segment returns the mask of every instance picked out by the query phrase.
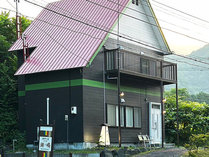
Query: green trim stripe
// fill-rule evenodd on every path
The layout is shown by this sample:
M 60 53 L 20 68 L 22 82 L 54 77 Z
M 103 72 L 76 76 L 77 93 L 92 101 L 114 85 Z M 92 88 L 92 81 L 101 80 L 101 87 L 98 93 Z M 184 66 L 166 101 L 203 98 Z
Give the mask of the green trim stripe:
M 66 87 L 85 86 L 99 88 L 104 88 L 104 83 L 102 82 L 85 79 L 75 79 L 77 80 L 63 81 L 52 82 L 36 84 L 26 85 L 26 91 L 42 90 L 44 89 L 61 88 Z M 125 86 L 121 86 L 121 90 L 125 92 L 135 93 L 140 94 L 146 94 L 152 96 L 160 96 L 160 92 L 156 92 L 146 91 L 142 89 L 138 88 L 131 87 Z M 112 90 L 117 90 L 117 85 L 115 84 L 109 83 L 105 83 L 105 89 Z M 18 94 L 18 96 L 25 96 L 25 91 L 19 91 Z
M 59 81 L 55 82 L 51 82 L 45 83 L 36 84 L 26 85 L 25 89 L 27 90 L 25 91 L 31 91 L 36 90 L 47 89 L 56 88 L 69 87 L 69 81 Z
M 143 89 L 131 87 L 125 86 L 121 86 L 121 90 L 125 92 L 128 92 L 140 94 L 147 94 L 153 96 L 160 96 L 160 92 L 151 92 L 143 90 Z M 104 83 L 102 82 L 95 81 L 83 79 L 83 84 L 81 85 L 86 86 L 100 88 L 104 88 Z M 109 83 L 105 83 L 105 89 L 113 90 L 117 90 L 117 85 Z
M 102 82 L 90 80 L 84 79 L 80 79 L 76 80 L 71 80 L 71 86 L 86 86 L 98 88 L 104 88 L 104 83 Z M 125 86 L 121 86 L 121 90 L 125 92 L 137 93 L 138 94 L 147 94 L 153 96 L 160 96 L 160 92 L 154 92 L 146 91 L 142 89 L 131 87 Z M 117 90 L 117 85 L 109 83 L 105 83 L 105 89 L 113 90 Z
M 25 91 L 18 91 L 18 95 L 19 97 L 24 96 L 25 96 Z

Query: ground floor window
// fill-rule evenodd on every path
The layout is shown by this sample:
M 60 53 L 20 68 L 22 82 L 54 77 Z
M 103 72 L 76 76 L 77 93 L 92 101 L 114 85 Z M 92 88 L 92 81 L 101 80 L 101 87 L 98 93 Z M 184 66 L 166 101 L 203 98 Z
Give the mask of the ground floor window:
M 121 106 L 120 113 L 121 125 L 122 127 L 135 128 L 141 128 L 141 108 L 137 107 L 123 106 Z M 107 104 L 107 121 L 108 125 L 113 126 L 118 126 L 118 107 L 117 105 Z

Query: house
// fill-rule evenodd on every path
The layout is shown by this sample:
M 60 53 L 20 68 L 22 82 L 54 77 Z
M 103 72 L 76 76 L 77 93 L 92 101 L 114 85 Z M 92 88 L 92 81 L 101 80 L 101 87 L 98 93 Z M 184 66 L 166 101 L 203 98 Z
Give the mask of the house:
M 46 121 L 47 107 L 46 109 L 47 98 L 49 98 L 50 110 L 50 124 L 55 124 L 55 146 L 61 147 L 68 142 L 73 145 L 84 148 L 89 147 L 98 142 L 102 124 L 106 122 L 109 126 L 110 143 L 118 143 L 118 116 L 117 69 L 118 34 L 119 32 L 120 56 L 120 90 L 125 93 L 124 100 L 121 104 L 121 140 L 122 144 L 129 143 L 138 143 L 137 134 L 149 135 L 154 143 L 162 144 L 164 138 L 163 119 L 163 105 L 162 101 L 163 97 L 163 86 L 176 83 L 176 73 L 177 65 L 163 60 L 164 55 L 169 55 L 171 53 L 151 6 L 148 0 L 120 0 L 120 4 L 113 0 L 63 0 L 57 2 L 51 3 L 47 6 L 24 32 L 28 46 L 28 51 L 29 55 L 24 62 L 23 43 L 22 39 L 18 39 L 9 51 L 17 51 L 19 68 L 16 73 L 18 77 L 19 113 L 20 125 L 21 130 L 26 132 L 26 141 L 28 146 L 32 146 L 37 137 L 37 128 L 41 123 L 46 125 Z M 70 118 L 66 121 L 66 115 Z M 119 25 L 117 24 L 119 16 Z M 74 109 L 73 113 L 70 109 Z M 120 17 L 118 14 L 119 9 Z

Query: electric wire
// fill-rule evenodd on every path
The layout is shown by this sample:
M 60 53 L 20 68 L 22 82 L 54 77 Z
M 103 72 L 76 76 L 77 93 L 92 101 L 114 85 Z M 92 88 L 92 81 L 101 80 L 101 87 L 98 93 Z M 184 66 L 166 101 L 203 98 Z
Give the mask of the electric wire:
M 201 60 L 190 57 L 181 55 L 174 53 L 172 54 L 183 58 L 189 59 L 194 61 L 199 62 L 203 64 L 208 64 L 209 66 L 209 63 L 201 61 Z
M 14 9 L 17 9 L 8 1 L 10 0 L 7 0 L 8 4 Z
M 176 53 L 173 53 L 174 55 L 183 57 L 184 58 L 190 59 L 204 64 L 208 64 L 209 66 L 209 63 L 204 62 L 190 57 L 185 57 L 187 56 L 180 55 Z M 116 10 L 103 6 L 97 3 L 90 1 L 92 0 L 87 0 L 87 1 L 92 3 L 101 7 L 103 7 L 107 9 L 109 9 L 113 11 L 117 11 Z M 136 18 L 127 14 L 125 14 L 121 12 L 121 14 L 125 15 L 132 18 L 137 19 L 141 21 L 141 19 Z M 145 22 L 150 24 L 152 25 L 154 25 L 150 23 L 145 21 Z M 208 45 L 208 42 L 204 42 L 207 43 Z M 161 27 L 162 29 L 164 28 L 162 27 Z M 144 22 L 143 19 L 142 21 Z M 176 31 L 171 31 L 174 32 Z M 197 40 L 200 41 L 202 40 Z
M 51 38 L 49 39 L 53 39 L 52 40 L 63 48 L 67 51 L 81 59 L 82 59 L 88 63 L 89 63 L 89 61 L 81 56 L 79 56 L 79 55 L 74 53 L 67 48 L 61 43 L 59 42 L 48 33 L 38 26 L 34 24 L 32 25 L 36 27 L 37 27 L 37 28 L 47 35 L 49 37 Z
M 121 6 L 133 11 L 134 11 L 147 16 L 152 18 L 154 19 L 156 18 L 151 15 L 149 15 L 145 13 L 138 10 L 134 9 L 133 8 L 122 5 L 119 6 Z M 170 11 L 155 4 L 151 4 L 158 7 L 162 9 L 164 9 L 162 10 L 156 9 L 159 10 L 161 12 L 165 12 L 163 13 L 168 14 L 172 16 L 175 16 L 175 12 L 174 14 L 172 11 L 173 15 L 169 13 L 171 12 Z M 183 20 L 182 16 L 183 15 L 176 14 L 178 16 L 178 18 L 182 18 L 182 20 L 186 21 L 185 20 L 189 22 L 199 26 L 201 27 L 201 26 L 207 29 L 209 29 L 209 27 L 207 27 L 207 28 L 203 26 L 198 23 L 194 23 L 193 21 L 189 21 L 188 18 L 185 18 Z M 184 29 L 185 28 L 178 25 L 168 22 L 165 20 L 158 18 L 157 18 L 158 20 L 169 24 L 172 25 L 173 25 L 180 28 Z M 142 5 L 147 7 L 151 7 L 147 4 L 144 4 L 147 3 L 148 2 L 143 1 L 146 2 L 144 3 L 139 3 Z M 111 0 L 108 0 L 108 1 L 113 3 L 115 4 L 117 3 Z M 167 10 L 167 12 L 163 11 L 166 10 Z
M 84 58 L 83 57 L 76 54 L 71 51 L 62 44 L 55 39 L 49 34 L 38 26 L 33 23 L 33 27 L 34 26 L 40 30 L 53 40 L 53 41 L 59 45 L 67 51 L 76 56 L 82 59 L 88 63 L 90 62 Z M 79 32 L 77 32 L 70 29 L 66 28 L 62 26 L 52 24 L 43 20 L 41 20 L 37 18 L 35 19 L 43 22 L 46 22 L 48 24 L 59 27 L 64 28 L 71 31 L 75 33 L 77 33 L 82 34 Z M 5 10 L 9 10 L 10 11 L 15 12 L 17 11 L 13 11 L 13 10 L 1 7 L 0 8 L 1 8 Z M 20 15 L 24 15 L 22 14 L 20 13 Z M 84 35 L 87 35 L 85 34 L 81 33 Z M 24 16 L 27 17 L 29 16 Z M 32 18 L 31 16 L 30 18 Z
M 154 19 L 157 21 L 160 21 L 168 24 L 172 26 L 174 26 L 178 28 L 180 28 L 187 31 L 191 31 L 193 32 L 191 33 L 195 33 L 199 35 L 201 34 L 204 35 L 200 32 L 198 32 L 196 31 L 194 32 L 194 30 L 191 30 L 187 28 L 171 23 L 166 21 L 159 18 L 154 17 L 153 15 L 149 15 L 144 13 L 132 8 L 127 6 L 121 5 L 122 6 L 126 8 L 139 13 L 145 15 Z M 201 27 L 201 26 L 208 30 L 209 28 L 209 27 L 205 27 L 196 23 L 195 23 L 192 21 L 186 20 L 189 18 L 183 19 L 185 22 L 185 20 L 194 24 Z M 147 7 L 151 7 L 147 5 L 149 4 L 141 3 L 141 5 L 143 5 Z M 107 1 L 109 1 L 115 4 L 116 4 L 114 1 L 110 0 Z M 171 12 L 166 12 L 166 14 L 170 14 L 172 16 L 170 13 Z M 178 19 L 179 17 L 182 18 L 182 15 L 180 15 L 179 14 Z
M 115 10 L 107 7 L 105 8 L 110 9 L 113 11 L 119 12 Z M 150 16 L 155 19 L 157 18 L 152 16 Z M 92 1 L 90 0 L 86 0 L 90 2 Z M 97 3 L 91 2 L 93 3 L 98 5 Z M 120 4 L 119 4 L 119 6 L 124 6 Z M 185 57 L 185 56 L 182 55 L 182 57 L 186 58 Z M 105 7 L 101 5 L 100 5 L 101 7 Z M 112 2 L 114 1 L 108 0 Z M 192 60 L 196 60 L 194 59 L 192 58 Z M 131 37 L 129 36 L 128 36 L 129 38 Z M 201 61 L 200 61 L 201 63 L 203 62 Z M 115 1 L 114 3 L 116 4 Z M 59 8 L 62 9 L 64 8 Z M 144 41 L 139 41 L 142 42 Z M 180 56 L 179 54 L 178 56 Z M 57 7 L 57 6 L 56 5 L 56 7 Z M 127 14 L 126 13 L 126 15 L 127 15 Z M 150 44 L 150 43 L 149 42 L 149 44 Z M 175 52 L 175 54 L 176 54 L 176 53 Z M 188 57 L 187 58 L 188 60 Z
M 39 18 L 36 18 L 22 14 L 21 12 L 20 15 L 24 16 L 24 17 L 39 21 L 43 22 L 49 25 L 64 29 L 65 29 L 72 32 L 80 34 L 91 37 L 91 38 L 95 39 L 104 40 L 101 38 L 99 38 L 83 32 L 77 31 L 74 30 L 60 25 L 50 23 L 50 22 L 43 20 Z M 6 10 L 13 12 L 17 12 L 16 11 L 9 9 L 1 7 L 0 8 Z
M 165 8 L 159 6 L 155 4 L 151 4 L 154 6 L 155 6 L 155 10 L 156 10 L 163 13 L 167 15 L 171 15 L 169 16 L 176 18 L 178 20 L 182 20 L 183 22 L 187 22 L 192 24 L 197 27 L 202 27 L 200 28 L 208 30 L 209 28 L 209 26 L 204 25 L 199 22 L 195 22 L 195 20 L 191 19 L 187 18 L 189 17 L 184 17 L 184 15 L 181 15 L 174 12 Z
M 68 49 L 61 44 L 59 42 L 46 32 L 41 29 L 40 27 L 36 26 L 34 27 L 36 27 L 46 34 L 53 40 L 68 51 L 69 51 Z M 44 22 L 45 22 L 50 25 L 63 28 L 68 30 L 71 31 L 73 30 L 71 30 L 62 26 L 52 24 L 43 20 L 36 18 L 36 20 L 38 20 Z M 205 64 L 205 62 L 200 61 L 189 57 L 185 57 L 184 55 L 184 59 L 185 58 L 198 62 Z M 15 12 L 17 11 L 13 11 L 13 10 L 1 7 L 0 8 L 1 8 L 5 10 L 9 10 L 10 11 Z M 87 35 L 80 32 L 76 32 L 74 30 L 73 32 L 85 35 Z M 132 64 L 134 65 L 127 65 L 129 66 L 133 66 L 137 64 Z M 132 47 L 125 46 L 124 47 L 130 48 Z M 188 63 L 187 64 L 193 65 L 195 64 Z M 173 60 L 175 59 L 168 58 L 168 59 Z M 23 16 L 28 17 L 30 16 L 26 16 L 25 15 Z M 32 18 L 34 19 L 33 17 L 29 17 Z M 181 55 L 178 56 L 182 57 Z M 80 56 L 76 56 L 79 57 L 80 59 Z M 87 61 L 86 59 L 83 60 Z M 203 66 L 198 66 L 201 67 Z M 21 15 L 23 15 L 22 13 Z M 91 37 L 93 37 L 92 35 Z
M 109 31 L 102 28 L 100 28 L 91 24 L 85 22 L 72 17 L 70 17 L 66 15 L 55 11 L 48 8 L 42 6 L 33 2 L 26 0 L 25 1 L 27 2 L 42 8 L 52 12 L 53 13 L 60 15 L 66 18 L 68 18 L 77 22 L 88 26 L 99 30 L 113 35 L 118 36 L 117 33 L 114 33 Z M 133 42 L 149 47 L 154 49 L 165 53 L 170 53 L 159 48 L 149 45 L 133 39 L 131 39 L 127 37 L 120 35 L 119 36 L 119 37 Z
M 125 6 L 121 4 L 119 5 L 121 6 L 128 9 L 136 12 L 151 18 L 156 19 L 156 18 L 151 15 L 149 15 L 145 13 L 140 11 L 127 6 Z M 167 21 L 160 18 L 157 18 L 157 20 L 158 20 L 171 25 L 184 29 L 188 29 L 187 28 L 177 25 L 173 23 Z M 111 0 L 107 0 L 109 1 L 115 4 L 117 3 Z
M 193 15 L 187 13 L 173 7 L 167 5 L 163 3 L 159 2 L 155 0 L 151 0 L 154 2 L 166 7 L 181 13 L 191 17 L 199 20 L 208 24 L 209 24 L 209 21 L 203 19 Z
M 99 26 L 100 28 L 100 26 L 106 29 L 110 29 L 109 28 L 103 25 L 99 24 L 96 22 L 88 19 L 84 17 L 78 15 L 71 12 L 68 11 L 70 10 L 67 10 L 59 6 L 55 5 L 52 3 L 50 3 L 50 5 L 55 7 L 62 11 L 66 11 L 64 12 L 69 14 L 70 12 L 70 14 L 80 18 L 84 20 L 92 23 L 96 25 L 94 26 Z M 146 42 L 143 41 L 132 37 L 126 34 L 120 32 L 120 35 L 122 35 L 128 38 L 136 40 L 146 44 L 152 45 L 157 47 L 158 45 L 152 43 Z M 110 30 L 113 32 L 117 33 L 117 31 L 115 30 Z M 39 2 L 36 0 L 35 0 L 35 2 Z M 121 6 L 123 5 L 118 5 Z M 118 12 L 117 10 L 116 12 Z
M 188 62 L 182 61 L 175 59 L 166 57 L 166 59 L 173 60 L 174 61 L 183 63 L 188 64 L 194 66 L 203 68 L 208 69 L 209 69 L 209 67 L 207 67 L 199 65 L 193 64 Z
M 50 22 L 37 18 L 32 17 L 25 15 L 21 13 L 20 13 L 21 15 L 27 18 L 34 19 L 32 20 L 37 20 L 45 23 L 49 25 L 57 27 L 68 30 L 69 31 L 83 35 L 85 35 L 95 39 L 104 40 L 101 38 L 95 37 L 86 33 L 81 32 L 77 31 L 75 31 L 66 27 L 50 23 Z M 137 51 L 138 53 L 139 49 L 135 49 L 132 47 L 130 47 L 126 45 L 123 45 L 121 42 L 121 47 L 124 47 L 129 49 L 133 51 Z M 107 40 L 106 43 L 114 45 L 116 44 L 118 44 L 113 41 L 111 41 L 111 42 Z M 9 9 L 1 7 L 0 8 L 6 10 L 13 12 L 17 12 L 16 11 Z
M 190 58 L 183 56 L 184 58 L 190 59 L 195 61 L 200 62 L 204 64 L 206 63 L 201 61 L 200 61 L 196 59 Z M 181 55 L 177 55 L 180 56 L 183 57 Z M 178 54 L 174 54 L 176 55 Z M 45 20 L 45 22 L 46 22 L 46 21 Z
M 209 44 L 209 42 L 201 39 L 196 38 L 186 34 L 172 30 L 168 28 L 163 27 L 159 27 L 159 26 L 150 22 L 140 19 L 130 15 L 126 14 L 122 12 L 119 13 L 121 14 L 134 19 L 142 22 L 153 26 L 159 28 L 175 33 L 186 37 L 206 44 Z M 89 2 L 93 4 L 97 5 L 101 7 L 103 7 L 112 11 L 117 12 L 117 11 L 113 9 L 99 4 L 95 2 L 90 1 L 92 0 L 86 0 Z

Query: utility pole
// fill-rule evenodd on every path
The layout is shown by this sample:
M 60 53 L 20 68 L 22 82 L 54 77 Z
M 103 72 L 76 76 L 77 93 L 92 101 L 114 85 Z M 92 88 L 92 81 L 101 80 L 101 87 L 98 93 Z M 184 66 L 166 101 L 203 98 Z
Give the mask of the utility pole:
M 119 5 L 120 1 L 118 0 L 118 24 L 117 35 L 118 33 L 117 40 L 117 44 L 118 48 L 117 55 L 117 59 L 118 65 L 117 63 L 118 67 L 117 65 L 118 71 L 117 83 L 118 91 L 118 96 L 117 94 L 118 98 L 118 137 L 119 147 L 121 147 L 121 122 L 120 118 L 121 120 L 120 113 L 120 105 L 121 101 L 120 96 L 120 49 L 119 34 L 119 22 L 120 12 L 119 8 L 120 4 Z
M 21 26 L 21 17 L 18 10 L 18 3 L 21 1 L 19 0 L 14 0 L 15 3 L 16 1 L 16 35 L 18 40 L 20 38 L 22 33 Z
M 18 2 L 19 4 L 20 0 L 14 0 L 15 3 L 16 1 L 16 36 L 18 40 L 20 37 L 21 37 L 23 41 L 23 51 L 24 63 L 29 55 L 28 48 L 28 42 L 26 45 L 26 36 L 24 33 L 22 36 L 22 30 L 21 19 L 21 15 L 19 13 L 18 6 Z

